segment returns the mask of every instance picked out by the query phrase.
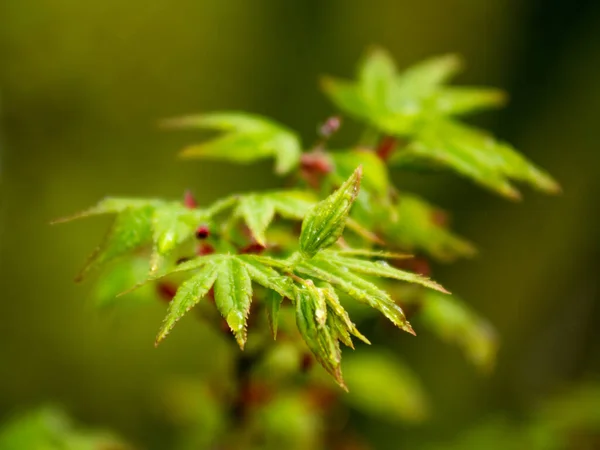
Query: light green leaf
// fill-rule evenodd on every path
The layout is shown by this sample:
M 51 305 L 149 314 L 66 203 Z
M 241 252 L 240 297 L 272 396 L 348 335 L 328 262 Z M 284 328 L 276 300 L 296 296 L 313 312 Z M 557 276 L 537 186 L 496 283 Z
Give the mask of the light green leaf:
M 429 401 L 422 385 L 416 376 L 408 366 L 400 361 L 396 355 L 370 350 L 369 351 L 348 355 L 344 362 L 344 370 L 346 382 L 349 388 L 349 394 L 343 398 L 352 406 L 362 412 L 392 422 L 422 422 L 429 414 Z
M 341 352 L 339 344 L 333 335 L 331 330 L 317 319 L 317 312 L 322 301 L 322 297 L 318 289 L 308 280 L 302 287 L 295 286 L 296 319 L 297 327 L 308 347 L 315 356 L 317 360 L 325 369 L 329 373 L 333 376 L 336 381 L 343 389 L 347 389 L 342 378 L 341 365 Z
M 381 260 L 376 262 L 355 258 L 340 256 L 333 258 L 325 256 L 318 256 L 316 260 L 326 261 L 339 267 L 348 270 L 375 277 L 386 278 L 390 278 L 398 280 L 421 285 L 447 294 L 448 292 L 442 286 L 426 277 L 418 274 L 401 270 L 391 266 L 385 261 Z
M 237 112 L 220 112 L 169 120 L 165 122 L 166 126 L 181 128 L 197 128 L 216 129 L 226 132 L 224 136 L 200 144 L 189 146 L 180 155 L 185 158 L 199 158 L 228 161 L 242 163 L 248 163 L 269 157 L 274 157 L 276 161 L 276 172 L 280 174 L 286 174 L 298 165 L 301 152 L 301 146 L 299 138 L 294 132 L 275 122 L 257 115 Z
M 265 302 L 268 320 L 271 331 L 274 339 L 276 339 L 277 335 L 278 328 L 279 312 L 280 308 L 283 298 L 280 294 L 275 291 L 271 290 L 265 296 Z
M 167 315 L 159 332 L 156 341 L 157 345 L 168 335 L 178 320 L 197 304 L 208 292 L 223 269 L 224 264 L 212 262 L 201 267 L 199 271 L 181 285 L 172 301 L 170 302 Z
M 292 282 L 288 278 L 281 275 L 268 264 L 284 264 L 270 258 L 253 255 L 240 255 L 237 258 L 244 263 L 249 274 L 252 280 L 268 289 L 273 290 L 284 297 L 293 298 Z
M 416 196 L 405 193 L 401 193 L 396 209 L 397 215 L 394 221 L 384 224 L 388 241 L 404 249 L 411 251 L 419 249 L 425 250 L 431 256 L 442 261 L 451 261 L 459 257 L 470 257 L 476 254 L 475 248 L 467 241 L 453 234 L 440 223 L 439 216 L 445 213 Z
M 300 240 L 300 247 L 302 252 L 305 257 L 311 258 L 320 250 L 328 247 L 335 243 L 343 232 L 350 209 L 359 191 L 362 168 L 359 166 L 343 185 L 331 195 L 313 207 L 307 214 L 302 224 Z
M 323 90 L 334 104 L 341 110 L 349 114 L 353 117 L 360 119 L 369 119 L 371 114 L 371 108 L 367 101 L 354 83 L 331 77 L 323 77 L 321 84 Z
M 520 194 L 510 183 L 510 179 L 526 182 L 547 193 L 556 193 L 561 189 L 556 182 L 547 174 L 533 165 L 508 145 L 497 141 L 490 136 L 476 129 L 447 120 L 438 120 L 422 130 L 416 138 L 417 140 L 403 151 L 395 154 L 389 163 L 399 166 L 421 160 L 432 161 L 451 168 L 484 186 L 512 199 L 520 199 Z
M 115 305 L 118 297 L 133 286 L 137 286 L 145 283 L 148 277 L 149 265 L 147 258 L 137 257 L 125 258 L 120 260 L 103 271 L 99 277 L 95 282 L 91 294 L 95 304 L 99 307 L 107 307 Z M 147 284 L 144 288 L 135 291 L 135 299 L 144 300 L 155 300 L 156 296 L 154 286 Z
M 438 56 L 425 60 L 410 67 L 401 73 L 397 80 L 397 86 L 396 99 L 404 100 L 410 98 L 423 98 L 432 94 L 440 86 L 460 71 L 462 63 L 459 57 L 454 54 L 448 54 L 446 55 Z
M 388 108 L 388 104 L 393 86 L 396 80 L 396 69 L 393 61 L 387 52 L 380 49 L 373 49 L 359 65 L 359 72 L 358 76 L 359 80 L 360 91 L 363 97 L 375 111 L 386 111 Z
M 236 257 L 230 257 L 223 260 L 220 267 L 217 279 L 215 283 L 215 302 L 218 309 L 227 322 L 235 336 L 239 346 L 243 350 L 247 337 L 247 320 L 250 308 L 252 297 L 252 292 L 251 279 L 245 264 Z
M 432 107 L 435 111 L 445 115 L 461 115 L 465 114 L 502 106 L 506 101 L 506 96 L 504 92 L 498 89 L 484 88 L 444 87 L 437 90 L 431 99 Z
M 264 196 L 258 195 L 250 195 L 241 198 L 238 208 L 238 212 L 244 219 L 257 242 L 262 246 L 266 246 L 266 240 L 265 233 L 268 226 L 274 218 L 275 212 L 275 205 Z
M 131 450 L 132 448 L 110 433 L 105 431 L 91 430 L 72 423 L 65 413 L 53 407 L 43 407 L 11 418 L 0 427 L 0 449 L 5 450 L 97 450 L 102 449 L 109 450 Z
M 78 219 L 96 215 L 110 214 L 114 214 L 122 212 L 128 209 L 138 209 L 146 207 L 155 207 L 164 203 L 163 201 L 155 199 L 123 198 L 107 197 L 91 208 L 67 217 L 55 220 L 51 223 L 55 224 L 67 222 Z
M 167 255 L 185 241 L 193 236 L 195 230 L 201 221 L 208 220 L 208 216 L 203 214 L 200 210 L 194 210 L 184 207 L 180 204 L 174 202 L 157 207 L 154 212 L 152 218 L 153 238 L 154 244 L 150 267 L 152 273 L 157 271 L 163 257 Z
M 318 260 L 316 261 L 312 260 L 303 262 L 296 267 L 296 271 L 331 284 L 337 289 L 347 294 L 362 303 L 364 303 L 384 314 L 390 321 L 403 330 L 412 334 L 416 334 L 407 320 L 403 311 L 386 292 L 380 289 L 374 284 L 366 280 L 342 267 L 342 268 L 325 261 Z
M 436 167 L 448 167 L 486 187 L 509 198 L 518 199 L 520 194 L 511 184 L 512 180 L 526 182 L 544 192 L 553 193 L 560 191 L 559 185 L 547 174 L 525 159 L 511 147 L 475 129 L 460 124 L 453 117 L 501 105 L 505 96 L 496 89 L 463 87 L 448 87 L 444 84 L 461 68 L 460 60 L 453 54 L 430 59 L 409 68 L 396 76 L 393 63 L 383 52 L 376 52 L 361 65 L 359 80 L 355 83 L 332 80 L 325 83 L 325 91 L 341 109 L 375 127 L 381 132 L 400 138 L 405 144 L 396 150 L 389 163 L 398 167 L 409 168 L 432 165 Z
M 143 245 L 151 242 L 152 238 L 151 219 L 153 212 L 153 208 L 148 205 L 138 209 L 126 209 L 118 215 L 103 242 L 94 252 L 90 257 L 87 264 L 77 277 L 79 281 L 92 269 L 100 266 L 114 260 Z
M 330 319 L 335 325 L 339 332 L 343 333 L 344 337 L 348 335 L 347 339 L 342 341 L 349 347 L 354 348 L 348 333 L 353 335 L 364 342 L 370 345 L 370 341 L 363 335 L 359 332 L 355 325 L 351 320 L 347 312 L 342 305 L 338 296 L 333 287 L 329 283 L 324 283 L 324 287 L 321 287 L 321 291 L 326 301 L 328 310 L 327 319 L 329 323 Z
M 287 219 L 303 219 L 309 210 L 314 206 L 317 201 L 316 197 L 311 192 L 290 190 L 291 191 L 283 191 L 273 192 L 268 195 L 270 201 L 274 206 L 278 214 Z
M 323 251 L 323 255 L 331 254 L 335 257 L 339 256 L 354 257 L 376 258 L 379 259 L 406 259 L 413 258 L 413 255 L 398 253 L 374 250 L 360 249 L 345 248 L 338 250 L 327 250 Z
M 419 313 L 419 317 L 427 327 L 446 341 L 453 342 L 460 346 L 471 361 L 481 369 L 489 370 L 493 367 L 498 346 L 497 336 L 492 326 L 485 320 L 474 313 L 469 307 L 456 297 L 440 294 L 436 292 L 428 291 L 425 296 Z
M 361 166 L 363 171 L 361 183 L 362 188 L 367 191 L 372 192 L 380 196 L 387 196 L 389 187 L 389 180 L 387 168 L 383 161 L 372 151 L 360 150 L 354 150 L 347 152 L 332 153 L 331 157 L 334 163 L 334 169 L 335 181 L 339 182 L 348 179 L 352 174 L 356 167 Z

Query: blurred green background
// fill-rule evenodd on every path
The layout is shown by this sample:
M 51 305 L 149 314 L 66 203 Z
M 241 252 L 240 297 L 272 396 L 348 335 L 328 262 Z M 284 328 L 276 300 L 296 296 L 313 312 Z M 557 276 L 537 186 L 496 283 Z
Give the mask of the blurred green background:
M 51 228 L 48 221 L 86 207 L 106 195 L 179 197 L 190 187 L 203 204 L 233 191 L 278 186 L 269 163 L 247 167 L 176 160 L 175 153 L 194 135 L 159 131 L 157 119 L 193 112 L 227 109 L 246 110 L 271 116 L 300 131 L 307 146 L 316 138 L 315 126 L 334 111 L 318 90 L 318 76 L 325 73 L 349 77 L 364 50 L 375 44 L 388 48 L 402 67 L 432 55 L 451 51 L 463 54 L 469 66 L 459 82 L 500 86 L 511 94 L 508 107 L 477 119 L 560 180 L 565 193 L 553 199 L 528 191 L 522 204 L 509 203 L 451 175 L 397 175 L 396 181 L 454 212 L 455 229 L 479 245 L 480 258 L 434 269 L 437 278 L 495 324 L 503 340 L 496 371 L 488 377 L 478 374 L 457 351 L 422 332 L 417 339 L 392 343 L 421 376 L 434 404 L 432 420 L 420 426 L 402 427 L 355 417 L 346 425 L 368 434 L 381 449 L 394 449 L 432 437 L 450 437 L 486 415 L 502 410 L 516 415 L 542 399 L 579 380 L 597 378 L 600 371 L 599 247 L 600 243 L 600 153 L 598 149 L 600 106 L 600 3 L 592 0 L 423 0 L 324 0 L 157 0 L 151 1 L 0 0 L 0 421 L 13 412 L 50 401 L 61 403 L 81 421 L 106 425 L 146 447 L 159 449 L 168 434 L 160 419 L 164 387 L 172 377 L 214 373 L 232 348 L 189 321 L 164 345 L 154 350 L 153 339 L 165 309 L 161 304 L 114 314 L 98 313 L 85 298 L 89 287 L 71 281 L 109 223 L 103 219 Z

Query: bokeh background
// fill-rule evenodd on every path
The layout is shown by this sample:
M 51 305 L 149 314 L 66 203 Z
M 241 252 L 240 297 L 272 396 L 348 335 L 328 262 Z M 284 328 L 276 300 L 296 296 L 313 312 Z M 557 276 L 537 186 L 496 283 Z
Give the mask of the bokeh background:
M 140 1 L 0 0 L 0 421 L 12 412 L 51 401 L 64 405 L 78 420 L 108 426 L 149 449 L 161 449 L 167 433 L 159 419 L 164 385 L 173 377 L 214 372 L 228 346 L 212 345 L 210 333 L 188 322 L 159 350 L 151 345 L 165 308 L 160 304 L 117 314 L 97 313 L 86 299 L 88 287 L 72 283 L 73 277 L 109 223 L 103 219 L 52 227 L 48 221 L 86 207 L 106 195 L 179 197 L 190 187 L 202 203 L 234 191 L 278 186 L 269 163 L 243 167 L 214 163 L 177 161 L 176 151 L 194 136 L 158 130 L 157 119 L 186 113 L 223 109 L 247 110 L 271 116 L 299 131 L 308 146 L 315 138 L 315 125 L 334 111 L 318 90 L 318 76 L 325 73 L 351 77 L 358 57 L 372 44 L 387 47 L 402 67 L 436 53 L 459 52 L 469 63 L 459 82 L 500 86 L 511 94 L 507 108 L 480 116 L 476 121 L 512 143 L 561 182 L 565 193 L 553 199 L 528 191 L 522 204 L 509 203 L 452 175 L 396 176 L 396 181 L 454 212 L 454 228 L 480 247 L 479 258 L 435 268 L 435 276 L 495 324 L 503 340 L 496 369 L 489 377 L 477 373 L 458 352 L 425 333 L 394 346 L 421 376 L 434 404 L 432 419 L 420 426 L 405 427 L 361 418 L 349 422 L 386 450 L 431 437 L 451 437 L 480 418 L 502 411 L 516 415 L 550 395 L 581 380 L 598 378 L 600 371 L 599 251 L 600 247 L 600 3 L 593 0 L 368 0 L 168 0 Z

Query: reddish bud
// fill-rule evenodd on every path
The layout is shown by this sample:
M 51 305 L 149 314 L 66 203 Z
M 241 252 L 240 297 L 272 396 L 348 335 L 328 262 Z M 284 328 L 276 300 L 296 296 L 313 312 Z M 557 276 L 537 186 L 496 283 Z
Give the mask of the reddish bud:
M 198 256 L 203 256 L 207 255 L 212 254 L 216 251 L 214 249 L 211 245 L 203 243 L 198 246 L 197 251 L 196 251 Z
M 254 242 L 242 248 L 238 251 L 242 254 L 259 254 L 263 252 L 266 248 L 266 247 L 256 242 Z
M 315 173 L 324 174 L 331 172 L 333 169 L 332 164 L 326 154 L 320 152 L 302 153 L 301 159 L 301 163 L 302 169 L 311 172 Z
M 170 283 L 164 282 L 159 282 L 156 287 L 157 288 L 157 292 L 160 298 L 164 301 L 169 302 L 173 299 L 176 294 L 177 290 L 176 286 Z
M 199 226 L 196 230 L 195 234 L 197 239 L 205 239 L 209 237 L 210 233 L 209 227 L 205 224 Z
M 300 372 L 306 373 L 312 368 L 314 364 L 314 360 L 312 356 L 308 353 L 304 353 L 302 357 L 300 370 L 302 371 Z
M 384 161 L 388 160 L 395 149 L 397 145 L 397 139 L 390 136 L 385 136 L 380 142 L 377 148 L 376 152 L 380 159 Z
M 184 194 L 184 206 L 190 209 L 193 209 L 197 207 L 197 202 L 194 197 L 190 190 L 186 190 Z
M 320 126 L 318 131 L 320 136 L 326 139 L 330 137 L 340 129 L 342 121 L 338 115 L 330 117 Z
M 432 219 L 433 223 L 437 225 L 442 227 L 447 226 L 449 221 L 448 214 L 445 212 L 441 210 L 435 210 L 433 214 L 432 215 Z

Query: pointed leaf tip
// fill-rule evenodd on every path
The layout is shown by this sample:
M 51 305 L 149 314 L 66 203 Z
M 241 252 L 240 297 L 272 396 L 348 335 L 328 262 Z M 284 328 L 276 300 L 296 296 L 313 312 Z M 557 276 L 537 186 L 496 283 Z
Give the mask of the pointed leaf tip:
M 357 167 L 350 177 L 331 195 L 314 206 L 307 214 L 303 222 L 300 240 L 300 245 L 303 255 L 309 258 L 313 257 L 317 252 L 334 244 L 342 234 L 351 208 L 359 192 L 362 173 L 362 165 Z

